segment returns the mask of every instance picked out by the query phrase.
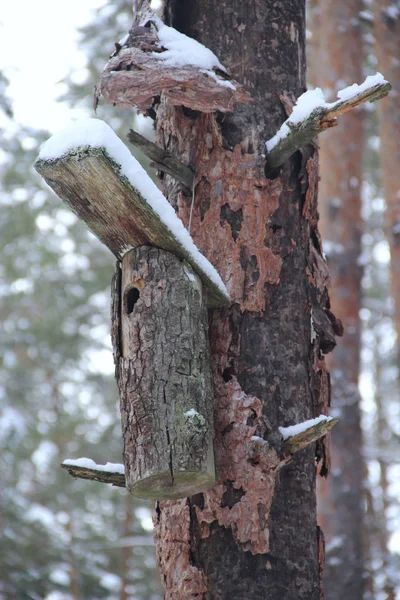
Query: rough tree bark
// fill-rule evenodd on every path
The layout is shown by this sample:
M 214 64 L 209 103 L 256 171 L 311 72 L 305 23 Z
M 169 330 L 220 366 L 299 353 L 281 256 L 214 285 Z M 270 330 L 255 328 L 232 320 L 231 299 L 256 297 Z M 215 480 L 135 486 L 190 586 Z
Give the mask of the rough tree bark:
M 264 175 L 264 142 L 274 134 L 286 117 L 279 95 L 286 91 L 296 97 L 305 90 L 305 9 L 303 0 L 233 1 L 199 0 L 195 4 L 178 0 L 166 3 L 166 22 L 209 47 L 227 68 L 229 73 L 254 97 L 253 105 L 238 105 L 232 115 L 204 114 L 180 107 L 170 107 L 162 97 L 156 111 L 157 142 L 195 170 L 195 201 L 191 232 L 197 245 L 217 268 L 228 287 L 233 302 L 230 308 L 210 312 L 210 335 L 216 405 L 215 416 L 218 483 L 212 490 L 184 500 L 158 502 L 154 521 L 158 560 L 168 599 L 272 599 L 315 600 L 321 598 L 320 581 L 323 545 L 316 521 L 315 480 L 315 446 L 303 451 L 277 475 L 274 471 L 280 449 L 277 428 L 310 418 L 325 412 L 329 393 L 323 353 L 333 349 L 336 323 L 329 309 L 326 265 L 321 255 L 316 202 L 317 160 L 312 146 L 296 153 L 277 174 Z M 167 175 L 163 177 L 164 191 L 186 225 L 189 219 L 190 199 L 183 194 L 182 186 Z M 265 451 L 255 455 L 250 450 L 253 435 L 263 439 Z
M 387 206 L 387 214 L 388 240 L 390 245 L 391 259 L 391 280 L 392 294 L 395 304 L 395 324 L 399 348 L 400 332 L 400 189 L 398 175 L 400 160 L 400 67 L 399 59 L 400 51 L 400 19 L 398 9 L 391 0 L 375 0 L 374 5 L 374 35 L 376 42 L 375 51 L 379 67 L 393 86 L 393 90 L 389 97 L 382 102 L 378 108 L 380 139 L 380 154 L 383 190 Z
M 115 281 L 116 291 L 113 304 L 113 338 L 124 440 L 124 455 L 126 486 L 135 495 L 151 499 L 179 498 L 211 487 L 215 482 L 213 439 L 213 411 L 214 401 L 209 359 L 209 342 L 207 336 L 207 315 L 206 292 L 192 268 L 173 254 L 156 248 L 142 246 L 126 253 L 122 260 L 121 270 L 117 265 Z
M 360 351 L 360 323 L 359 318 L 361 287 L 361 269 L 358 263 L 362 230 L 361 215 L 362 150 L 363 146 L 363 110 L 354 110 L 340 120 L 338 126 L 330 131 L 329 138 L 320 137 L 320 174 L 319 203 L 321 215 L 321 232 L 331 274 L 332 285 L 331 298 L 333 311 L 344 323 L 344 335 L 328 361 L 332 379 L 332 414 L 342 420 L 331 436 L 331 452 L 332 468 L 330 478 L 318 480 L 318 507 L 319 521 L 325 535 L 326 545 L 326 564 L 324 574 L 324 592 L 327 600 L 361 600 L 363 592 L 362 521 L 362 482 L 363 466 L 361 454 L 361 439 L 358 382 Z M 311 63 L 314 83 L 330 91 L 334 101 L 338 88 L 362 80 L 362 58 L 363 54 L 359 15 L 363 7 L 362 0 L 352 2 L 321 0 L 313 3 L 315 39 L 311 49 Z

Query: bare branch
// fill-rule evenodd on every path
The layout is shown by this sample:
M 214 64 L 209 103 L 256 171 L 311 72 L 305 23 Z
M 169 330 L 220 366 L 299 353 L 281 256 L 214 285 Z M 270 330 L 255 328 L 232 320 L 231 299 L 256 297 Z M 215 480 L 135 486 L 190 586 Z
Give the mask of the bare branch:
M 164 150 L 138 133 L 131 129 L 130 129 L 127 135 L 128 140 L 137 147 L 148 157 L 153 161 L 152 166 L 170 175 L 182 183 L 185 187 L 187 191 L 191 193 L 193 184 L 194 174 L 191 168 L 184 164 L 170 153 Z
M 317 135 L 329 128 L 337 125 L 337 117 L 366 102 L 373 102 L 387 95 L 391 89 L 391 85 L 387 82 L 382 82 L 374 85 L 345 100 L 340 100 L 329 105 L 323 105 L 316 108 L 302 121 L 298 122 L 294 122 L 289 119 L 284 122 L 290 130 L 286 135 L 282 136 L 278 142 L 269 149 L 267 156 L 267 164 L 269 169 L 275 169 L 280 166 L 301 147 L 311 143 Z
M 104 483 L 119 487 L 126 487 L 125 482 L 125 474 L 123 474 L 107 471 L 87 468 L 87 467 L 78 466 L 62 463 L 60 466 L 68 471 L 68 472 L 72 477 Z
M 334 418 L 324 420 L 310 427 L 304 431 L 285 440 L 283 447 L 283 451 L 286 456 L 290 457 L 297 452 L 305 448 L 319 439 L 325 436 L 340 420 Z

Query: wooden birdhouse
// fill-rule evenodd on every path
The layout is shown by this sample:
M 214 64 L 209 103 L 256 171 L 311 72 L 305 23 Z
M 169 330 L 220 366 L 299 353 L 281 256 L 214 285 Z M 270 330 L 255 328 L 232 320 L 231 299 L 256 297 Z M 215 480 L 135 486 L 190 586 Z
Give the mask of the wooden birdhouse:
M 132 494 L 146 498 L 161 499 L 185 497 L 209 488 L 215 483 L 213 413 L 213 391 L 209 352 L 207 308 L 227 304 L 229 300 L 225 287 L 216 271 L 198 250 L 171 206 L 125 146 L 105 123 L 90 118 L 49 139 L 34 166 L 50 186 L 114 254 L 118 260 L 112 286 L 112 339 L 120 401 L 124 445 L 125 485 Z

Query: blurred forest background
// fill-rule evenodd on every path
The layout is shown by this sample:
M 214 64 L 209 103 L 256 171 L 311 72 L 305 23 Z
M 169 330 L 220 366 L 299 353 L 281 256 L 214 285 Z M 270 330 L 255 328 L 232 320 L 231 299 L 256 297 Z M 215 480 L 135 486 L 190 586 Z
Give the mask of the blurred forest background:
M 0 73 L 0 106 L 2 128 L 0 132 L 0 334 L 1 340 L 0 383 L 0 599 L 78 600 L 82 599 L 161 600 L 162 594 L 156 567 L 151 529 L 152 504 L 131 498 L 126 491 L 70 478 L 58 465 L 66 458 L 90 457 L 98 463 L 121 462 L 122 447 L 117 389 L 114 380 L 109 335 L 109 291 L 114 259 L 45 185 L 31 167 L 49 133 L 22 126 L 14 119 L 7 78 Z M 332 474 L 328 481 L 322 480 L 318 490 L 321 523 L 326 535 L 327 551 L 325 590 L 327 600 L 393 600 L 400 596 L 400 567 L 399 354 L 396 339 L 400 332 L 400 2 L 308 0 L 309 85 L 323 87 L 328 100 L 335 100 L 336 91 L 380 70 L 392 84 L 395 91 L 378 105 L 368 105 L 342 118 L 340 125 L 321 136 L 321 185 L 319 198 L 324 249 L 332 274 L 332 310 L 344 321 L 345 333 L 330 361 L 333 398 L 331 414 L 342 419 L 332 437 Z M 71 120 L 76 108 L 92 117 L 92 89 L 117 40 L 127 33 L 132 19 L 132 1 L 115 0 L 94 11 L 92 21 L 81 30 L 80 46 L 87 58 L 79 77 L 66 73 L 67 92 L 59 99 L 71 108 Z M 128 129 L 140 125 L 134 114 L 101 104 L 97 115 L 111 125 L 123 140 Z M 147 167 L 143 156 L 136 156 Z

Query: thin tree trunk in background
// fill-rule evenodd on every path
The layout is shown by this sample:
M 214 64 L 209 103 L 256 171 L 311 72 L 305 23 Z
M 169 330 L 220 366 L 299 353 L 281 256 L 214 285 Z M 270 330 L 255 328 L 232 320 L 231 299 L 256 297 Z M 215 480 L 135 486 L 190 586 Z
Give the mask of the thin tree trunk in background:
M 395 324 L 399 348 L 400 338 L 400 188 L 399 179 L 400 157 L 400 16 L 398 8 L 392 0 L 374 0 L 374 22 L 375 52 L 379 68 L 392 86 L 392 91 L 388 97 L 379 102 L 378 111 L 380 135 L 380 154 L 382 177 L 382 184 L 387 207 L 388 240 L 390 245 L 391 259 L 391 282 L 392 294 L 395 304 Z
M 80 600 L 81 598 L 79 580 L 79 570 L 72 543 L 74 535 L 73 534 L 73 527 L 71 519 L 69 513 L 68 515 L 69 519 L 65 527 L 69 537 L 68 540 L 68 552 L 69 574 L 70 581 L 69 584 L 71 596 L 73 600 Z
M 377 421 L 376 426 L 376 443 L 379 457 L 380 479 L 379 485 L 381 493 L 379 505 L 375 510 L 376 518 L 376 531 L 379 550 L 380 552 L 379 557 L 383 563 L 379 573 L 384 576 L 384 580 L 383 591 L 388 595 L 386 600 L 395 599 L 395 591 L 390 577 L 391 573 L 389 558 L 389 533 L 387 521 L 390 504 L 389 497 L 388 466 L 384 456 L 385 452 L 385 446 L 391 434 L 386 415 L 384 399 L 382 392 L 382 385 L 384 384 L 383 359 L 378 350 L 376 354 L 375 391 L 376 417 Z M 376 345 L 377 349 L 381 346 L 382 342 L 381 336 L 377 334 Z
M 361 439 L 358 382 L 360 359 L 360 322 L 361 270 L 358 264 L 360 253 L 362 228 L 361 215 L 361 196 L 363 141 L 363 111 L 356 110 L 342 119 L 329 135 L 320 137 L 320 200 L 321 232 L 331 274 L 331 301 L 333 313 L 344 323 L 344 337 L 340 340 L 329 361 L 332 386 L 332 415 L 340 418 L 341 422 L 331 436 L 331 453 L 332 469 L 330 478 L 318 480 L 318 518 L 326 539 L 326 563 L 324 575 L 324 591 L 326 600 L 361 600 L 363 595 L 362 514 L 362 495 L 363 463 L 361 453 Z M 363 7 L 362 0 L 346 1 L 320 0 L 317 54 L 311 62 L 315 65 L 314 80 L 332 100 L 336 98 L 337 90 L 353 83 L 362 81 L 362 43 L 359 14 Z
M 121 569 L 120 573 L 121 581 L 120 600 L 127 600 L 129 596 L 126 589 L 129 583 L 128 572 L 129 574 L 129 559 L 133 549 L 127 545 L 121 547 Z M 133 499 L 129 494 L 126 494 L 124 505 L 125 514 L 123 522 L 123 529 L 121 533 L 122 539 L 126 539 L 131 535 L 132 525 Z
M 158 143 L 194 168 L 196 185 L 191 233 L 197 245 L 217 268 L 231 293 L 232 307 L 210 313 L 210 334 L 215 393 L 216 452 L 219 480 L 214 489 L 186 500 L 158 502 L 155 518 L 157 555 L 167 600 L 205 599 L 210 600 L 321 600 L 320 578 L 323 551 L 316 520 L 315 481 L 315 448 L 306 449 L 277 475 L 272 469 L 279 443 L 278 427 L 311 418 L 325 411 L 329 392 L 321 345 L 327 350 L 326 334 L 332 330 L 326 286 L 327 275 L 319 241 L 316 200 L 317 160 L 313 148 L 307 148 L 287 162 L 277 177 L 267 179 L 264 174 L 264 142 L 276 132 L 286 116 L 278 96 L 285 91 L 297 97 L 305 90 L 305 20 L 303 0 L 262 0 L 221 2 L 217 0 L 179 1 L 166 2 L 167 23 L 208 46 L 255 100 L 251 106 L 238 105 L 232 115 L 206 115 L 161 103 L 157 110 L 156 127 Z M 187 225 L 191 201 L 168 175 L 163 180 L 166 196 Z M 265 451 L 251 455 L 252 435 L 263 439 Z M 314 344 L 311 329 L 311 315 L 322 320 Z
M 63 498 L 62 504 L 64 504 L 63 509 L 68 514 L 68 519 L 65 526 L 65 530 L 67 534 L 67 547 L 69 582 L 69 589 L 72 600 L 81 600 L 81 595 L 80 574 L 79 563 L 75 555 L 74 546 L 74 526 L 71 513 L 69 509 L 68 502 Z M 47 381 L 52 392 L 53 408 L 54 412 L 57 416 L 57 420 L 62 420 L 61 408 L 63 403 L 58 384 L 54 379 L 54 375 L 51 371 L 47 373 Z M 65 442 L 59 437 L 56 442 L 58 453 L 58 462 L 61 462 L 66 454 Z

